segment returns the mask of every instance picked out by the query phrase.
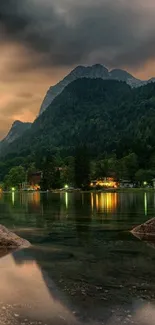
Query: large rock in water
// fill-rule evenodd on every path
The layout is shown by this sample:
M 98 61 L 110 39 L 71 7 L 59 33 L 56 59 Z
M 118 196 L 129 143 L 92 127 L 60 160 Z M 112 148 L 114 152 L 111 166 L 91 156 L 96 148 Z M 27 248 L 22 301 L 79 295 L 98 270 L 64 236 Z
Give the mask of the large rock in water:
M 29 247 L 30 245 L 30 243 L 26 240 L 22 238 L 21 238 L 17 235 L 10 231 L 5 227 L 1 225 L 0 226 L 0 248 L 13 249 Z
M 140 225 L 134 228 L 131 232 L 135 235 L 140 235 L 137 237 L 151 236 L 155 236 L 155 218 L 153 218 L 149 220 L 143 224 Z

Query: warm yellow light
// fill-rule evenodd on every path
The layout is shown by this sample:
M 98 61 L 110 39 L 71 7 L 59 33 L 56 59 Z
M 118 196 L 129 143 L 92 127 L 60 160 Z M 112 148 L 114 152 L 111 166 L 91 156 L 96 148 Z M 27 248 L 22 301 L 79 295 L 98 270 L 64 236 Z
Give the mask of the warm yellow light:
M 104 180 L 98 180 L 94 183 L 90 182 L 92 183 L 89 185 L 94 186 L 106 187 L 111 188 L 117 188 L 117 184 L 112 178 L 108 178 Z
M 100 194 L 96 194 L 96 199 L 94 202 L 93 197 L 92 195 L 91 199 L 91 203 L 92 209 L 95 209 L 95 207 L 97 211 L 105 211 L 107 212 L 114 211 L 117 205 L 117 193 L 98 193 Z
M 91 203 L 92 211 L 94 208 L 94 196 L 92 192 L 91 194 Z

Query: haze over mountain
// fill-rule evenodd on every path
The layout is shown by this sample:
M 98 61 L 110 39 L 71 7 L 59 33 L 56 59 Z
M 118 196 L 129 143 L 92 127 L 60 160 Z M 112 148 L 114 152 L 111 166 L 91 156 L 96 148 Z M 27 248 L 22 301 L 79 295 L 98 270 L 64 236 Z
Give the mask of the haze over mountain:
M 40 113 L 41 115 L 52 102 L 56 96 L 60 94 L 67 85 L 73 81 L 80 78 L 101 78 L 104 80 L 108 80 L 112 79 L 122 81 L 124 81 L 132 87 L 138 87 L 142 85 L 144 85 L 152 81 L 154 82 L 155 80 L 153 77 L 152 79 L 145 81 L 143 81 L 134 77 L 129 73 L 121 69 L 114 69 L 110 71 L 104 66 L 100 64 L 96 64 L 92 66 L 78 66 L 67 75 L 64 79 L 54 86 L 51 86 L 47 92 L 40 109 Z

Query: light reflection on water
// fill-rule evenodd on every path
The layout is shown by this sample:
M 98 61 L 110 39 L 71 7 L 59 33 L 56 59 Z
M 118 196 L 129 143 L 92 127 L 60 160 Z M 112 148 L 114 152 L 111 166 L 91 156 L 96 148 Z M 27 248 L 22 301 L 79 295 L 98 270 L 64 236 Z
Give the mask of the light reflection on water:
M 54 317 L 59 314 L 61 319 L 68 317 L 70 322 L 81 321 L 87 323 L 78 316 L 83 315 L 91 323 L 90 319 L 95 319 L 94 325 L 99 321 L 111 319 L 111 310 L 117 313 L 119 308 L 125 320 L 125 311 L 132 312 L 136 301 L 142 306 L 142 299 L 148 300 L 153 303 L 155 299 L 155 270 L 154 266 L 155 256 L 155 250 L 146 244 L 133 237 L 128 231 L 135 225 L 139 224 L 154 216 L 155 200 L 155 193 L 77 193 L 43 194 L 37 193 L 24 193 L 20 195 L 18 193 L 2 195 L 0 199 L 0 223 L 14 229 L 15 232 L 31 241 L 35 246 L 31 249 L 16 253 L 11 256 L 6 256 L 0 260 L 0 297 L 4 297 L 7 303 L 18 300 L 21 294 L 25 305 L 30 301 L 38 306 L 39 315 Z M 35 318 L 37 314 L 23 307 L 24 312 Z
M 65 193 L 65 198 L 66 206 L 66 210 L 68 207 L 68 193 Z
M 59 193 L 55 194 L 49 193 L 42 194 L 38 192 L 32 193 L 25 193 L 19 194 L 14 192 L 9 194 L 5 194 L 0 197 L 0 223 L 10 227 L 19 227 L 30 226 L 50 229 L 56 221 L 67 217 L 68 222 L 73 222 L 74 227 L 78 223 L 82 222 L 89 223 L 93 220 L 93 227 L 95 222 L 97 227 L 99 223 L 107 222 L 105 226 L 111 229 L 118 229 L 123 230 L 130 229 L 135 225 L 141 223 L 154 216 L 155 198 L 155 192 L 145 193 L 146 192 L 135 193 L 85 193 Z
M 12 206 L 20 206 L 24 208 L 31 208 L 31 210 L 40 209 L 46 208 L 46 203 L 50 201 L 50 208 L 55 209 L 56 204 L 55 203 L 59 201 L 59 204 L 62 209 L 64 214 L 69 208 L 70 212 L 73 208 L 74 203 L 78 202 L 80 208 L 82 209 L 84 206 L 91 207 L 92 213 L 100 213 L 111 214 L 115 212 L 118 214 L 120 209 L 123 214 L 128 212 L 133 208 L 133 213 L 137 213 L 138 207 L 142 213 L 142 206 L 144 207 L 144 216 L 147 216 L 149 213 L 148 209 L 153 207 L 155 204 L 152 202 L 155 202 L 155 194 L 153 193 L 106 193 L 74 194 L 69 193 L 51 194 L 42 194 L 38 192 L 30 193 L 24 193 L 20 194 L 13 192 L 10 194 L 4 195 L 2 194 L 0 198 L 0 204 L 12 204 Z M 81 196 L 81 202 L 79 201 Z M 126 211 L 123 211 L 125 207 Z M 142 200 L 144 202 L 142 205 Z M 89 210 L 89 215 L 91 212 Z
M 118 194 L 116 193 L 96 193 L 98 194 L 91 193 L 91 205 L 93 213 L 96 209 L 97 212 L 104 212 L 113 211 L 115 210 L 117 206 Z
M 15 193 L 16 192 L 12 191 L 12 202 L 13 206 L 15 202 Z
M 87 204 L 90 205 L 93 213 L 103 213 L 110 214 L 118 209 L 119 206 L 124 205 L 125 207 L 127 199 L 129 200 L 129 208 L 130 210 L 130 203 L 131 207 L 139 196 L 139 208 L 141 208 L 140 203 L 141 205 L 140 198 L 142 202 L 142 195 L 144 198 L 144 215 L 147 216 L 148 212 L 148 197 L 154 196 L 154 203 L 155 201 L 155 195 L 148 193 L 142 193 L 141 195 L 132 193 L 128 194 L 110 193 L 92 193 L 88 194 L 86 199 L 90 198 L 90 202 L 87 200 Z M 26 194 L 24 193 L 20 195 L 12 191 L 11 196 L 11 200 L 13 207 L 17 203 L 24 207 L 31 205 L 35 210 L 35 207 L 41 208 L 42 204 L 41 200 L 42 196 L 39 192 L 30 193 Z M 69 207 L 69 203 L 71 203 L 72 208 L 73 206 L 74 194 L 66 193 L 59 194 L 54 194 L 59 196 L 60 204 L 62 207 L 64 203 L 67 211 Z M 86 196 L 83 192 L 81 195 L 81 207 L 85 205 L 85 200 Z M 3 201 L 5 195 L 1 195 L 0 199 Z M 9 193 L 7 196 L 9 200 Z M 124 212 L 123 210 L 122 208 L 122 212 Z M 54 208 L 54 203 L 53 206 Z M 7 204 L 7 200 L 6 201 Z
M 144 204 L 145 216 L 147 216 L 147 193 L 144 193 Z

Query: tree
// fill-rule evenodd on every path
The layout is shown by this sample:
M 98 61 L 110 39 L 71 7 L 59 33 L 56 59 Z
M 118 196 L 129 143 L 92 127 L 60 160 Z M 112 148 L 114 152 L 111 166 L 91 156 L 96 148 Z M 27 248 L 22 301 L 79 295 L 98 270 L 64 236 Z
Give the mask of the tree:
M 135 178 L 135 174 L 138 169 L 138 158 L 136 154 L 134 153 L 130 153 L 130 154 L 124 157 L 120 160 L 120 174 L 121 178 L 127 178 L 133 181 Z
M 54 158 L 52 157 L 45 157 L 42 163 L 42 169 L 43 175 L 41 183 L 41 188 L 42 190 L 46 190 L 60 188 L 61 184 L 60 179 L 60 171 L 55 164 Z
M 36 170 L 35 163 L 31 163 L 28 168 L 27 171 L 27 181 L 28 181 L 31 175 L 36 172 Z
M 25 181 L 26 177 L 26 173 L 23 167 L 21 166 L 17 166 L 12 168 L 11 169 L 8 174 L 5 178 L 5 187 L 9 188 L 12 187 L 19 188 L 20 185 Z
M 135 179 L 139 182 L 140 185 L 143 185 L 145 181 L 146 182 L 151 183 L 153 178 L 155 177 L 155 170 L 145 170 L 141 169 L 137 171 L 135 175 Z
M 73 186 L 75 182 L 74 175 L 74 157 L 70 156 L 71 157 L 67 157 L 64 161 L 64 165 L 62 166 L 61 175 L 61 183 L 63 187 L 66 184 Z
M 109 157 L 101 160 L 95 161 L 97 162 L 93 161 L 91 164 L 91 175 L 93 179 L 103 178 L 104 177 L 112 177 L 117 178 L 118 172 L 118 160 L 117 160 L 115 155 L 111 157 Z
M 76 186 L 82 188 L 86 189 L 89 188 L 90 184 L 90 163 L 88 150 L 86 146 L 81 146 L 83 147 L 79 147 L 76 151 L 74 163 L 75 181 Z

